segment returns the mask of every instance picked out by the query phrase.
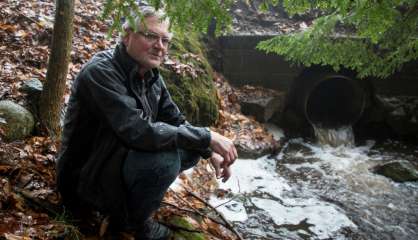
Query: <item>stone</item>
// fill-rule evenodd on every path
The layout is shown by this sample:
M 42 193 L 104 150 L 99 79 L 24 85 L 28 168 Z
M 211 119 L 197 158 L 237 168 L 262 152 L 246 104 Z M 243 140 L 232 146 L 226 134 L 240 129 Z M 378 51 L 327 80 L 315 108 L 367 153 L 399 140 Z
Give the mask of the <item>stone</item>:
M 245 85 L 235 89 L 235 93 L 237 96 L 241 108 L 241 112 L 246 115 L 254 116 L 256 120 L 263 123 L 269 121 L 275 113 L 281 113 L 283 109 L 284 103 L 284 99 L 285 93 L 275 90 L 258 86 Z
M 306 119 L 305 117 L 297 112 L 292 108 L 287 108 L 280 114 L 276 113 L 270 121 L 285 130 L 286 136 L 293 138 L 305 136 L 314 136 L 313 128 Z
M 33 78 L 35 79 L 31 79 L 23 81 L 23 86 L 22 84 L 21 91 L 23 91 L 24 93 L 31 94 L 39 94 L 41 93 L 43 89 L 43 85 L 41 81 L 39 79 Z
M 35 125 L 34 119 L 32 115 L 28 110 L 21 106 L 11 101 L 7 100 L 2 100 L 4 101 L 0 101 L 0 127 L 4 133 L 3 139 L 7 141 L 11 141 L 23 139 L 31 134 L 34 128 L 34 123 Z
M 266 122 L 271 119 L 271 118 L 275 112 L 281 109 L 283 102 L 283 95 L 279 95 L 281 96 L 274 96 L 263 98 L 253 99 L 249 99 L 241 100 L 240 102 L 241 108 L 242 114 L 254 116 L 257 121 L 262 122 Z
M 418 98 L 413 96 L 408 96 L 386 97 L 379 95 L 375 95 L 371 101 L 371 105 L 363 112 L 363 116 L 354 127 L 354 131 L 357 138 L 369 138 L 371 137 L 379 139 L 395 138 L 414 141 L 418 139 Z
M 418 124 L 416 120 L 418 116 L 418 97 L 410 97 L 402 96 L 404 97 L 380 98 L 387 112 L 386 118 L 386 122 L 390 128 L 394 131 L 396 135 L 402 137 L 406 138 L 410 137 L 415 138 L 418 136 Z
M 258 148 L 252 148 L 245 145 L 244 145 L 238 144 L 240 145 L 236 145 L 237 152 L 240 159 L 256 159 L 266 155 L 271 154 L 276 151 L 270 146 L 265 146 Z
M 418 180 L 418 172 L 417 167 L 416 167 L 411 163 L 405 160 L 401 160 L 397 161 L 392 161 L 379 166 L 375 168 L 375 172 L 386 177 L 390 178 L 395 181 L 397 182 L 416 181 Z
M 266 155 L 274 154 L 280 149 L 280 143 L 277 139 L 276 141 L 273 136 L 264 136 L 264 141 L 253 141 L 250 139 L 257 136 L 246 136 L 240 135 L 234 142 L 240 159 L 256 159 Z
M 38 102 L 41 94 L 43 90 L 43 83 L 38 79 L 35 78 L 27 80 L 24 81 L 22 86 L 19 90 L 27 94 L 27 97 L 26 97 L 29 109 L 33 114 L 37 115 L 38 113 Z
M 418 136 L 418 123 L 414 122 L 413 119 L 415 118 L 411 117 L 409 120 L 408 118 L 391 115 L 388 115 L 386 121 L 387 123 L 396 134 L 401 137 Z

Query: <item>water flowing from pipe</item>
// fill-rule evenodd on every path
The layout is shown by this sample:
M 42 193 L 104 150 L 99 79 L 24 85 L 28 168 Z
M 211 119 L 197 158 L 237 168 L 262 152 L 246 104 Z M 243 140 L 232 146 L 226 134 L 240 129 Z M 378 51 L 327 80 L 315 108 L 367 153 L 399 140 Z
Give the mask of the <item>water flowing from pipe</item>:
M 351 126 L 343 126 L 335 129 L 323 128 L 322 127 L 313 125 L 315 136 L 318 142 L 318 145 L 323 146 L 328 145 L 332 147 L 336 147 L 343 146 L 351 148 L 355 146 L 355 140 L 353 130 Z

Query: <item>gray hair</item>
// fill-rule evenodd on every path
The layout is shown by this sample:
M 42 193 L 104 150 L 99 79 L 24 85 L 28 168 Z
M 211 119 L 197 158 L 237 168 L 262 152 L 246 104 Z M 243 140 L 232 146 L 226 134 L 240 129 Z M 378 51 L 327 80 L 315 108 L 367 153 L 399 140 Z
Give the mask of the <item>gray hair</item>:
M 131 22 L 126 18 L 122 26 L 123 31 L 120 35 L 120 38 L 123 38 L 128 30 L 133 30 L 138 28 L 143 20 L 144 19 L 150 17 L 156 17 L 162 21 L 165 21 L 169 23 L 169 20 L 164 11 L 160 9 L 158 10 L 150 6 L 140 6 L 138 9 L 141 15 L 139 16 L 134 12 L 133 11 L 132 16 L 134 16 L 134 23 L 136 24 L 136 28 L 135 26 L 131 26 Z

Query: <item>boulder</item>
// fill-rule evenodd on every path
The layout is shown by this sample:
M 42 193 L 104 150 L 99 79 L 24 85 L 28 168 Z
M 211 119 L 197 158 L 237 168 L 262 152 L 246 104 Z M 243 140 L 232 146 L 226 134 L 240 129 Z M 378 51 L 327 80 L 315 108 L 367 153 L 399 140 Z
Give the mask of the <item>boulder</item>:
M 295 138 L 305 136 L 314 136 L 313 128 L 306 119 L 303 115 L 296 111 L 292 108 L 287 108 L 279 114 L 275 113 L 270 121 L 285 130 L 286 136 Z
M 381 139 L 390 138 L 395 138 L 407 140 L 418 140 L 418 97 L 410 96 L 405 96 L 387 97 L 379 95 L 375 95 L 370 106 L 365 110 L 361 119 L 354 127 L 356 137 L 364 138 L 368 138 L 372 137 Z
M 416 138 L 418 135 L 418 98 L 409 96 L 397 96 L 399 97 L 385 98 L 381 97 L 380 100 L 382 101 L 386 111 L 387 112 L 386 119 L 385 118 L 387 124 L 392 130 L 396 135 L 405 138 L 410 138 L 408 137 Z
M 194 34 L 181 35 L 179 34 L 174 36 L 170 51 L 170 59 L 166 60 L 160 69 L 166 83 L 169 91 L 174 101 L 182 112 L 186 115 L 188 121 L 199 126 L 206 126 L 214 124 L 218 118 L 218 109 L 219 101 L 214 82 L 214 73 L 204 54 L 204 48 L 201 43 L 198 35 Z
M 263 137 L 263 141 L 257 140 L 255 141 L 251 138 L 257 138 L 262 136 L 253 135 L 249 134 L 250 135 L 240 135 L 234 142 L 240 159 L 256 159 L 263 156 L 276 153 L 280 147 L 280 143 L 274 139 L 272 135 Z
M 241 109 L 242 113 L 246 115 L 249 115 L 254 116 L 257 121 L 262 122 L 266 122 L 271 119 L 274 113 L 280 109 L 282 105 L 284 100 L 283 95 L 279 95 L 281 96 L 274 96 L 264 98 L 252 99 L 244 99 L 240 101 Z
M 24 138 L 30 135 L 34 128 L 34 119 L 32 115 L 28 110 L 21 106 L 13 102 L 8 100 L 3 100 L 5 101 L 0 101 L 0 127 L 3 131 L 4 136 L 3 137 L 6 141 L 10 141 L 19 140 Z
M 38 110 L 37 105 L 41 94 L 43 90 L 43 84 L 39 79 L 33 78 L 35 79 L 31 79 L 23 81 L 23 84 L 19 91 L 21 91 L 27 95 L 27 97 L 26 97 L 29 109 L 32 113 L 36 115 L 38 114 Z
M 255 148 L 246 146 L 247 145 L 238 144 L 240 145 L 236 145 L 238 155 L 240 159 L 256 159 L 266 155 L 271 154 L 275 152 L 275 149 L 270 146 L 263 146 Z
M 257 86 L 245 85 L 240 88 L 235 89 L 241 109 L 241 112 L 246 115 L 254 116 L 256 120 L 263 123 L 269 121 L 275 113 L 281 113 L 283 108 L 284 102 L 284 98 L 285 94 L 276 90 L 261 87 Z
M 416 181 L 418 180 L 418 171 L 416 166 L 405 160 L 401 160 L 397 161 L 392 161 L 379 166 L 375 168 L 375 172 L 382 175 L 392 179 L 393 180 L 397 182 Z
M 33 95 L 35 96 L 39 96 L 43 89 L 43 85 L 41 81 L 39 79 L 33 78 L 35 79 L 31 79 L 23 81 L 23 84 L 20 90 L 31 96 Z

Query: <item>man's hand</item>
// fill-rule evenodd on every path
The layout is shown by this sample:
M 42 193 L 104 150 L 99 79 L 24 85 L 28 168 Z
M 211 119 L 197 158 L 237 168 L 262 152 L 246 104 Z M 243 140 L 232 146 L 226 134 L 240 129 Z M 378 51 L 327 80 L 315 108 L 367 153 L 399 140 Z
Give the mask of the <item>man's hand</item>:
M 211 140 L 210 147 L 213 151 L 214 152 L 220 155 L 223 159 L 223 165 L 227 166 L 228 167 L 235 161 L 238 156 L 237 151 L 232 141 L 229 139 L 213 131 L 210 131 L 211 135 Z
M 216 178 L 222 178 L 222 182 L 226 182 L 230 177 L 231 176 L 231 172 L 229 166 L 230 165 L 225 164 L 225 161 L 223 157 L 215 152 L 212 152 L 212 157 L 211 155 L 210 161 L 215 170 Z

